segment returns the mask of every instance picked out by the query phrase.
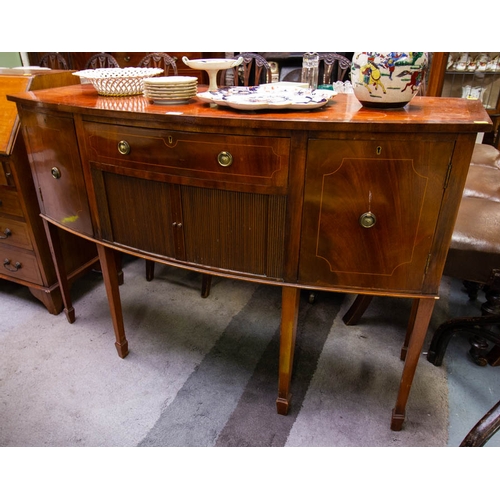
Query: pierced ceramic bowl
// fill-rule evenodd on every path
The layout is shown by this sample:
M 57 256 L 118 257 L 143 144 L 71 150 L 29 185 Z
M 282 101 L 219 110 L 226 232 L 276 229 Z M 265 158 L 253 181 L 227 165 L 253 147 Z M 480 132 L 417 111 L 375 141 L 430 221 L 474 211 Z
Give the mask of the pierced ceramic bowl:
M 80 77 L 84 81 L 91 83 L 97 91 L 99 95 L 106 96 L 123 96 L 138 95 L 143 93 L 143 82 L 145 78 L 152 77 L 161 74 L 164 70 L 160 68 L 139 68 L 132 67 L 128 68 L 101 68 L 79 71 L 73 74 Z
M 351 79 L 355 96 L 365 107 L 392 108 L 405 107 L 417 93 L 423 80 L 428 61 L 426 53 L 420 52 L 356 52 L 353 57 L 351 69 Z

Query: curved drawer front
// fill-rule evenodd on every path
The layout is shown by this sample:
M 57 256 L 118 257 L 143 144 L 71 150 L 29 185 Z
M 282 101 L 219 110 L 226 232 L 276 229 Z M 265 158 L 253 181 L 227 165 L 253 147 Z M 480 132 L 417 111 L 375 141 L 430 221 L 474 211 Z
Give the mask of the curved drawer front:
M 161 180 L 173 181 L 192 184 L 193 179 L 210 182 L 214 187 L 235 188 L 243 186 L 252 186 L 266 188 L 283 188 L 287 187 L 290 141 L 286 138 L 238 136 L 172 131 L 119 126 L 112 126 L 89 122 L 85 122 L 86 134 L 90 161 L 122 168 L 113 170 L 117 173 L 126 173 L 123 169 L 136 169 L 141 171 L 134 175 Z
M 0 271 L 0 275 L 3 277 L 22 280 L 42 285 L 42 280 L 36 258 L 32 253 L 19 249 L 15 250 L 6 246 L 0 245 L 0 260 L 1 264 Z
M 12 220 L 4 217 L 0 217 L 0 244 L 6 244 L 30 250 L 32 249 L 32 244 L 29 236 L 27 224 L 22 222 Z
M 32 172 L 42 213 L 59 223 L 75 231 L 89 235 L 93 235 L 90 213 L 73 118 L 69 115 L 54 113 L 47 114 L 43 113 L 38 114 L 34 111 L 23 111 L 21 115 Z

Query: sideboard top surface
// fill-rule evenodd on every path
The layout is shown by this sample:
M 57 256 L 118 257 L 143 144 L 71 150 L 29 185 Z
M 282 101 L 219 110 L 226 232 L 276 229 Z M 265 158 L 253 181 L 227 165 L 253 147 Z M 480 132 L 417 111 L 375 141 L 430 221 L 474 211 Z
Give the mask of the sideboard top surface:
M 203 102 L 195 97 L 188 104 L 172 105 L 163 105 L 153 104 L 145 96 L 115 97 L 99 96 L 91 84 L 82 84 L 37 91 L 23 92 L 8 96 L 8 99 L 28 106 L 41 107 L 58 111 L 110 118 L 114 120 L 126 119 L 185 125 L 208 126 L 220 125 L 220 121 L 224 119 L 224 125 L 232 127 L 302 130 L 375 132 L 379 130 L 386 132 L 400 132 L 403 125 L 405 132 L 459 132 L 463 133 L 484 132 L 491 129 L 492 123 L 480 101 L 457 98 L 427 97 L 415 97 L 405 108 L 389 109 L 364 108 L 352 94 L 340 94 L 335 96 L 331 102 L 321 108 L 301 111 L 289 110 L 242 111 Z

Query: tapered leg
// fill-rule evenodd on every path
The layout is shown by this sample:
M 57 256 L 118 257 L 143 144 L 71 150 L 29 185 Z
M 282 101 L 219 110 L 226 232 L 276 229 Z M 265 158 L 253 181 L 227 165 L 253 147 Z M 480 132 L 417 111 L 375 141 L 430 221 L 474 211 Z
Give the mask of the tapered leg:
M 409 343 L 412 332 L 413 332 L 415 320 L 418 308 L 419 303 L 418 299 L 414 299 L 413 301 L 405 339 L 400 355 L 400 360 L 405 361 Z
M 145 259 L 146 269 L 146 280 L 148 281 L 152 281 L 154 277 L 155 266 L 155 262 L 150 260 Z
M 405 411 L 406 405 L 416 369 L 435 303 L 435 298 L 426 298 L 424 299 L 415 299 L 413 314 L 414 311 L 413 331 L 409 337 L 408 348 L 395 407 L 393 411 L 391 423 L 391 429 L 395 431 L 401 430 L 405 417 Z
M 74 323 L 75 319 L 75 312 L 72 304 L 67 276 L 65 268 L 58 228 L 44 219 L 42 218 L 52 257 L 54 264 L 59 285 L 61 292 L 65 315 L 69 323 Z
M 97 248 L 100 261 L 111 315 L 116 339 L 115 346 L 120 357 L 123 358 L 128 354 L 128 342 L 125 335 L 122 310 L 119 289 L 119 284 L 116 259 L 115 251 L 97 243 Z
M 202 274 L 202 283 L 201 296 L 202 298 L 206 298 L 209 296 L 211 287 L 212 276 L 207 274 Z
M 298 318 L 300 295 L 300 288 L 282 286 L 282 309 L 281 318 L 279 368 L 278 397 L 276 402 L 277 406 L 277 412 L 282 415 L 287 415 L 291 398 L 290 388 L 290 384 L 292 372 L 294 351 Z

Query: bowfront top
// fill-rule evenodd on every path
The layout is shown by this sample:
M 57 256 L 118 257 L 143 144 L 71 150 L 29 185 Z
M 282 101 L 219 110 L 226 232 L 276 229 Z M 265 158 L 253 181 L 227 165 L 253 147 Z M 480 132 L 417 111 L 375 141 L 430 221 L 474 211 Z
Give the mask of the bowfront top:
M 228 126 L 258 127 L 289 129 L 320 130 L 326 131 L 333 129 L 337 131 L 346 130 L 375 131 L 379 125 L 384 124 L 384 131 L 400 131 L 403 124 L 406 132 L 414 131 L 483 132 L 491 129 L 492 123 L 480 101 L 457 98 L 425 97 L 415 97 L 405 108 L 393 109 L 376 109 L 363 107 L 353 94 L 338 94 L 326 105 L 318 109 L 306 110 L 263 110 L 255 111 L 237 110 L 204 102 L 195 97 L 188 104 L 168 105 L 154 104 L 144 96 L 116 97 L 99 96 L 93 86 L 89 84 L 78 85 L 18 94 L 7 98 L 11 100 L 35 105 L 43 103 L 44 107 L 62 111 L 83 113 L 92 115 L 105 113 L 118 118 L 131 114 L 137 119 L 151 119 L 173 123 L 189 123 L 201 125 L 212 125 L 222 117 Z M 199 91 L 206 90 L 200 84 Z

